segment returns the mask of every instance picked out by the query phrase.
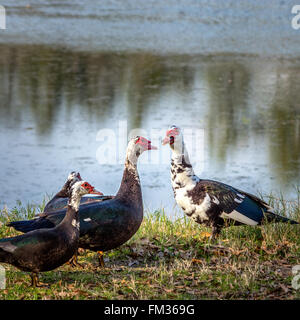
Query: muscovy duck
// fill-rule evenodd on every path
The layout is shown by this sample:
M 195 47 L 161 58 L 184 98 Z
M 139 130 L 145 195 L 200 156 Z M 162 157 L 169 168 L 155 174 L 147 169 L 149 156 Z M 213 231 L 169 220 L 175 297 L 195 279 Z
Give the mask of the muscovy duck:
M 188 153 L 185 146 L 182 132 L 178 126 L 172 126 L 166 131 L 166 136 L 162 142 L 163 145 L 169 144 L 172 151 L 171 166 L 171 178 L 174 195 L 176 202 L 180 206 L 187 216 L 191 217 L 196 223 L 203 223 L 212 227 L 212 239 L 216 238 L 224 224 L 224 218 L 228 218 L 236 221 L 241 224 L 254 225 L 262 224 L 264 220 L 278 222 L 288 222 L 292 224 L 297 224 L 297 222 L 275 214 L 273 210 L 267 203 L 255 196 L 223 183 L 212 180 L 204 180 L 197 177 L 194 172 L 189 160 Z
M 68 202 L 68 191 L 70 187 L 77 181 L 81 181 L 82 179 L 80 173 L 73 171 L 69 175 L 65 183 L 62 188 L 46 205 L 44 209 L 43 213 L 37 214 L 36 217 L 41 217 L 45 216 L 45 213 L 54 212 L 58 210 L 66 209 Z M 83 203 L 99 202 L 107 200 L 114 198 L 114 196 L 104 196 L 100 191 L 98 196 L 88 196 L 82 197 L 80 201 L 80 205 L 85 204 Z M 68 263 L 69 264 L 74 267 L 83 267 L 78 261 L 78 252 L 76 252 L 72 258 Z M 104 267 L 103 252 L 99 251 L 98 253 L 99 257 L 99 265 Z
M 101 202 L 88 203 L 81 205 L 79 209 L 80 231 L 79 248 L 88 249 L 99 253 L 107 251 L 118 247 L 130 239 L 140 227 L 143 217 L 143 205 L 140 181 L 137 169 L 137 161 L 139 156 L 146 150 L 157 149 L 156 147 L 152 146 L 150 141 L 142 137 L 137 136 L 129 141 L 127 148 L 124 172 L 120 187 L 116 195 L 113 199 Z M 26 221 L 19 221 L 11 222 L 9 225 L 22 232 L 28 232 L 36 229 L 45 228 L 51 228 L 60 223 L 65 215 L 66 210 L 62 209 L 51 213 L 45 213 L 39 218 Z
M 31 272 L 32 286 L 40 286 L 38 280 L 38 273 L 53 270 L 65 263 L 72 257 L 78 248 L 79 236 L 79 225 L 78 210 L 81 197 L 85 194 L 98 192 L 88 182 L 80 181 L 74 184 L 71 188 L 69 196 L 68 207 L 65 215 L 61 222 L 55 227 L 48 229 L 41 229 L 32 231 L 25 234 L 14 237 L 0 239 L 0 262 L 8 263 L 18 268 L 23 271 Z
M 79 172 L 72 171 L 69 175 L 65 183 L 61 189 L 46 205 L 43 212 L 46 213 L 56 211 L 61 209 L 65 209 L 67 207 L 68 199 L 68 192 L 69 186 L 73 184 L 77 181 L 81 181 L 82 179 Z M 92 202 L 103 201 L 108 200 L 113 198 L 113 196 L 105 196 L 100 192 L 99 191 L 99 195 L 90 197 L 86 196 L 81 198 L 80 205 L 85 203 Z

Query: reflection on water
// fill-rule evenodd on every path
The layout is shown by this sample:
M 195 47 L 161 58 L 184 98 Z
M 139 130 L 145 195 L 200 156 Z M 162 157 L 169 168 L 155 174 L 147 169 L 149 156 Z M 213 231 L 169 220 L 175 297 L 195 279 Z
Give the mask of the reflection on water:
M 70 170 L 77 170 L 106 193 L 115 193 L 121 179 L 123 165 L 104 165 L 100 169 L 95 156 L 98 145 L 96 138 L 97 131 L 103 128 L 116 128 L 118 120 L 128 120 L 128 130 L 140 127 L 150 131 L 151 128 L 166 129 L 169 124 L 176 124 L 183 127 L 203 128 L 205 132 L 205 165 L 201 177 L 220 180 L 252 192 L 284 191 L 289 197 L 294 197 L 292 185 L 299 184 L 300 170 L 300 60 L 282 60 L 232 55 L 220 56 L 197 56 L 175 55 L 161 56 L 148 53 L 124 54 L 95 52 L 91 53 L 78 52 L 39 46 L 2 45 L 0 60 L 0 142 L 1 188 L 0 203 L 12 206 L 16 200 L 41 202 L 45 193 L 52 194 L 62 183 Z M 160 165 L 141 165 L 140 170 L 146 206 L 152 209 L 163 205 L 171 210 L 174 203 L 171 190 L 168 166 Z
M 249 80 L 250 76 L 246 66 L 233 60 L 228 63 L 219 63 L 208 66 L 206 73 L 206 80 L 208 84 L 209 105 L 208 106 L 208 124 L 209 138 L 208 142 L 211 146 L 216 145 L 219 147 L 210 149 L 210 158 L 215 158 L 222 162 L 226 160 L 226 154 L 228 150 L 228 146 L 236 146 L 237 141 L 241 139 L 241 135 L 244 131 L 240 132 L 243 126 L 243 121 L 246 117 L 247 111 L 247 95 L 249 88 Z
M 281 172 L 279 175 L 282 181 L 287 182 L 294 179 L 299 182 L 299 175 L 300 167 L 299 163 L 300 155 L 300 112 L 299 103 L 300 99 L 299 82 L 299 76 L 300 68 L 296 66 L 290 66 L 289 70 L 280 70 L 280 74 L 277 76 L 276 89 L 274 98 L 271 109 L 270 116 L 274 124 L 270 131 L 269 161 L 274 163 L 277 170 Z

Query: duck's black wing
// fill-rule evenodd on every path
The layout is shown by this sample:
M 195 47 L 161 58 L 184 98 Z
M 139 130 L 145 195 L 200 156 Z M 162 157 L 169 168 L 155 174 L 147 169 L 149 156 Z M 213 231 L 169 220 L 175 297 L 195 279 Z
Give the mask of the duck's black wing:
M 273 209 L 265 202 L 259 198 L 251 194 L 250 194 L 226 184 L 212 180 L 200 180 L 192 190 L 187 192 L 188 195 L 194 204 L 201 204 L 201 203 L 205 197 L 209 197 L 210 205 L 209 210 L 221 213 L 223 217 L 237 221 L 244 224 L 253 225 L 261 224 L 266 218 L 268 221 L 281 222 L 289 222 L 293 224 L 297 223 L 297 222 L 275 214 Z
M 47 203 L 44 209 L 44 213 L 54 212 L 60 210 L 65 209 L 67 208 L 68 198 L 63 198 L 59 197 L 61 198 L 54 198 Z M 96 202 L 100 202 L 112 199 L 115 197 L 113 196 L 107 196 L 101 195 L 103 196 L 98 195 L 100 196 L 85 196 L 81 198 L 80 204 L 82 205 L 87 203 Z

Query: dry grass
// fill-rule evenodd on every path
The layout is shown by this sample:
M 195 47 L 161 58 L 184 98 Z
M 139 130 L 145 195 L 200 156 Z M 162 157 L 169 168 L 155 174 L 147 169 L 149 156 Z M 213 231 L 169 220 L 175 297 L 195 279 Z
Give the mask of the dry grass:
M 41 275 L 41 280 L 49 285 L 48 289 L 27 288 L 30 282 L 27 274 L 7 265 L 7 289 L 0 291 L 0 299 L 300 299 L 300 290 L 292 288 L 292 267 L 300 264 L 300 225 L 281 224 L 268 224 L 261 227 L 239 226 L 231 226 L 224 228 L 217 243 L 210 243 L 205 234 L 210 230 L 184 217 L 171 220 L 160 210 L 146 216 L 139 231 L 128 243 L 105 254 L 106 267 L 102 269 L 98 267 L 95 253 L 82 250 L 78 261 L 85 265 L 85 269 L 73 268 L 67 265 Z M 19 207 L 9 211 L 3 211 L 0 220 L 3 224 L 0 228 L 0 237 L 6 237 L 17 233 L 3 225 L 9 220 L 15 220 L 25 216 L 32 217 L 37 209 L 29 205 L 26 209 Z M 294 219 L 300 222 L 299 200 L 287 203 L 270 195 L 270 203 L 283 215 L 289 215 Z

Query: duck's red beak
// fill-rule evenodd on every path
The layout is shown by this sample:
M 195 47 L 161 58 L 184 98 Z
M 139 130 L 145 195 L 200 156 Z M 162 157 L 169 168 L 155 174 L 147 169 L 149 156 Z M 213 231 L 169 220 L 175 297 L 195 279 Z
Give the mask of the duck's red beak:
M 148 150 L 157 150 L 158 148 L 157 147 L 152 145 L 150 140 L 149 142 L 148 140 Z
M 157 147 L 152 145 L 151 146 L 151 141 L 143 137 L 139 137 L 139 139 L 135 142 L 141 145 L 143 147 L 144 151 L 147 150 L 157 150 Z
M 94 188 L 90 189 L 89 194 L 103 195 L 103 193 L 97 190 L 93 187 Z
M 166 145 L 166 144 L 170 143 L 170 137 L 167 136 L 163 139 L 162 144 L 162 145 Z
M 166 135 L 162 142 L 162 145 L 170 144 L 170 145 L 174 144 L 175 138 L 179 133 L 178 128 L 174 128 L 174 129 L 167 130 Z

